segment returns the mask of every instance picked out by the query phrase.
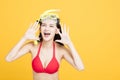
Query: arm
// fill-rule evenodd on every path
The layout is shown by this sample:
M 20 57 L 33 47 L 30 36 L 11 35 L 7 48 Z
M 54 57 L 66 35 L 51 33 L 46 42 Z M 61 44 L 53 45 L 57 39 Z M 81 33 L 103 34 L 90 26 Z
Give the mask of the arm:
M 31 47 L 31 44 L 28 44 L 24 45 L 24 42 L 27 40 L 24 38 L 22 38 L 17 44 L 9 53 L 6 58 L 6 61 L 10 62 L 17 59 L 18 58 L 25 54 L 29 52 Z
M 84 66 L 82 62 L 81 58 L 78 53 L 74 47 L 75 46 L 71 43 L 73 42 L 71 42 L 67 45 L 69 49 L 67 49 L 66 53 L 63 55 L 65 60 L 67 60 L 70 64 L 74 65 L 72 66 L 79 70 L 84 70 Z
M 65 60 L 66 60 L 76 68 L 79 70 L 83 70 L 84 68 L 82 61 L 79 55 L 78 54 L 78 53 L 74 47 L 72 42 L 71 42 L 70 38 L 68 34 L 69 34 L 69 28 L 67 33 L 66 28 L 66 27 L 64 24 L 64 30 L 62 27 L 62 32 L 61 34 L 59 30 L 57 30 L 60 36 L 61 36 L 61 40 L 56 40 L 56 41 L 61 43 L 66 44 L 69 49 L 65 49 L 64 52 L 63 56 Z
M 32 46 L 33 45 L 29 43 L 29 44 L 24 45 L 25 41 L 28 40 L 36 40 L 39 38 L 35 37 L 35 35 L 36 31 L 40 28 L 37 27 L 38 22 L 35 22 L 34 24 L 30 26 L 30 27 L 27 31 L 24 36 L 16 45 L 9 53 L 6 58 L 6 61 L 10 62 L 16 59 L 30 51 L 30 50 Z

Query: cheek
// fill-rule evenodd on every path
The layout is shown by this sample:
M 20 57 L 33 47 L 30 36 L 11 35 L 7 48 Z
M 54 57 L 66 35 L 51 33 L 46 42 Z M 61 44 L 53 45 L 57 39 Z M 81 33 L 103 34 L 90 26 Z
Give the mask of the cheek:
M 52 31 L 51 29 L 52 33 L 56 33 L 56 30 L 58 29 L 52 29 Z
M 43 26 L 42 28 L 41 26 L 40 31 L 43 32 L 45 28 Z

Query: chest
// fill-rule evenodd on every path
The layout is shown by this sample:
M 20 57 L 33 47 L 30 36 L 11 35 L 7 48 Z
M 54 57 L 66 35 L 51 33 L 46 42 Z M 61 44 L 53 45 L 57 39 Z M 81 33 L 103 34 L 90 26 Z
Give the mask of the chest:
M 34 47 L 34 49 L 32 49 L 31 53 L 32 51 L 32 59 L 33 59 L 38 55 L 41 61 L 44 65 L 49 63 L 52 59 L 54 56 L 59 63 L 60 63 L 61 59 L 62 59 L 62 55 L 61 55 L 59 50 L 56 48 L 54 51 L 53 48 L 45 48 L 47 49 L 42 48 L 41 47 L 40 52 L 38 48 L 39 47 Z

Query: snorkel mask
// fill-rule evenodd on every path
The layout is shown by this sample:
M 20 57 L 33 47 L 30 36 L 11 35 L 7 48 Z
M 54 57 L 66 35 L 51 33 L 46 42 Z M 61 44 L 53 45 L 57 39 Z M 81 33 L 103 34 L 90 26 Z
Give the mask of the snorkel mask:
M 57 24 L 57 19 L 59 19 L 59 16 L 56 14 L 52 12 L 59 12 L 61 10 L 57 9 L 51 9 L 53 10 L 48 10 L 44 12 L 44 13 L 40 15 L 40 19 L 37 20 L 37 22 L 41 23 L 43 21 L 47 19 L 54 20 Z M 38 41 L 36 39 L 34 42 L 34 45 L 38 45 Z
M 56 14 L 52 12 L 59 12 L 61 10 L 55 9 L 51 9 L 53 10 L 48 10 L 43 13 L 40 17 L 39 23 L 40 22 L 41 22 L 47 19 L 53 20 L 56 21 L 57 24 L 57 19 L 60 17 Z

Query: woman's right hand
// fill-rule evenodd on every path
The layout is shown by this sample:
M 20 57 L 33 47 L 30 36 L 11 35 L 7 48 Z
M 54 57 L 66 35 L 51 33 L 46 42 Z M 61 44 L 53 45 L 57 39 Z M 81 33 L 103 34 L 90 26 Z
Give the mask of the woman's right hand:
M 39 38 L 40 37 L 36 36 L 36 33 L 38 30 L 39 29 L 38 22 L 33 23 L 35 24 L 32 23 L 26 32 L 24 36 L 25 39 L 30 40 L 39 40 Z

